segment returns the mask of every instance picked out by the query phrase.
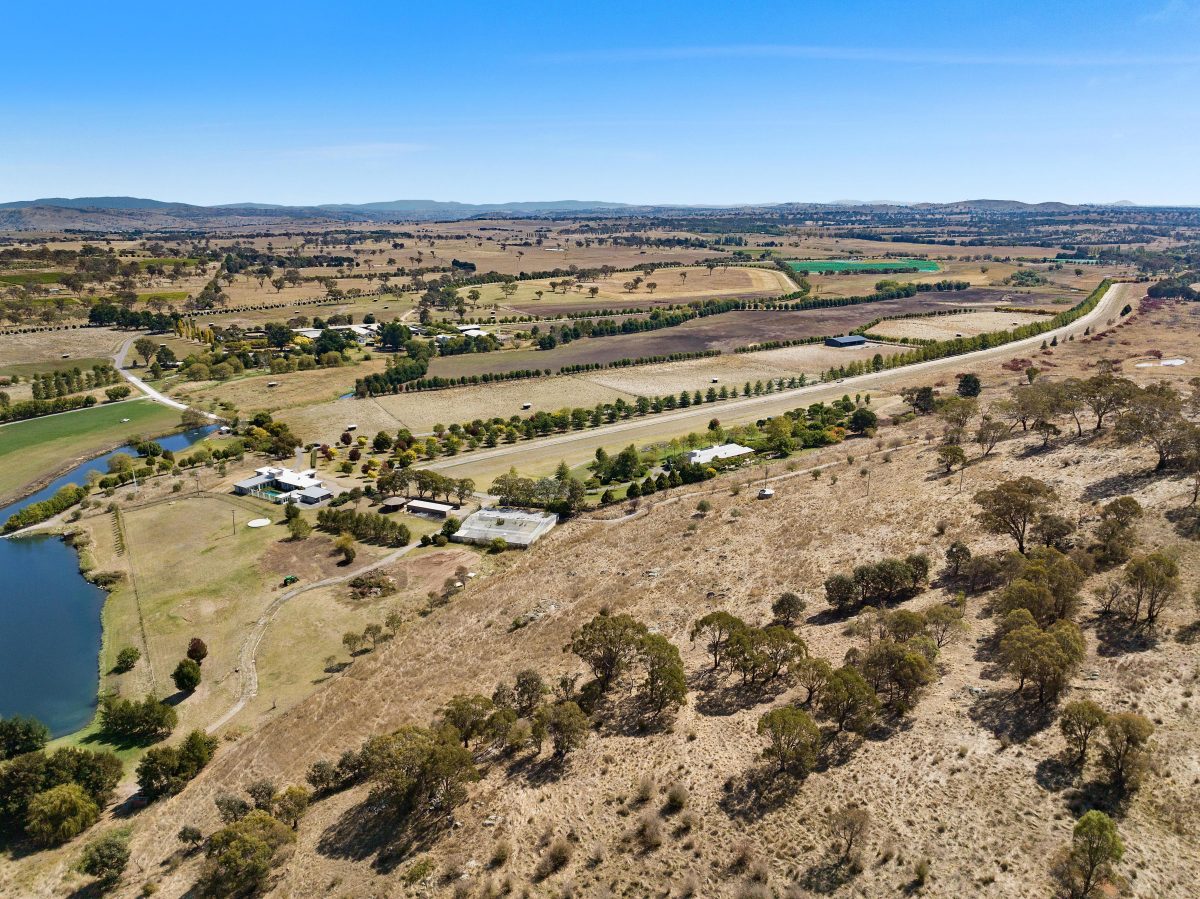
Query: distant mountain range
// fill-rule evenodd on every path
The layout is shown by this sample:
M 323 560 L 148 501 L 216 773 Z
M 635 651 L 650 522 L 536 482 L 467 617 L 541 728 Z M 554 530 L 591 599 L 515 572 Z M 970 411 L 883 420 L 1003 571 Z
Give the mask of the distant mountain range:
M 0 203 L 0 231 L 52 231 L 75 230 L 104 232 L 138 230 L 188 230 L 288 224 L 309 225 L 336 223 L 459 220 L 485 216 L 520 217 L 602 215 L 727 213 L 732 210 L 784 211 L 838 207 L 895 207 L 954 212 L 1063 212 L 1084 207 L 1054 202 L 1032 204 L 1010 200 L 972 200 L 950 203 L 863 202 L 752 204 L 731 206 L 636 205 L 604 201 L 555 200 L 481 204 L 415 199 L 365 203 L 294 206 L 250 202 L 207 206 L 123 196 L 52 198 Z M 1133 206 L 1128 200 L 1096 206 Z

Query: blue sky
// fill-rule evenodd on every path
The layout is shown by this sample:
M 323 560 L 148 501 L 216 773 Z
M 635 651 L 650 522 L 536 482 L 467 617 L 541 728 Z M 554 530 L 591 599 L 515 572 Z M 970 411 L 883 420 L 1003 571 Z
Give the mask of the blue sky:
M 0 201 L 49 196 L 125 194 L 199 203 L 320 203 L 422 198 L 483 202 L 569 198 L 654 203 L 725 203 L 855 199 L 945 201 L 971 198 L 1200 204 L 1200 0 L 1128 2 L 745 2 L 461 3 L 452 4 L 244 2 L 15 5 L 5 10 L 6 43 L 0 70 Z

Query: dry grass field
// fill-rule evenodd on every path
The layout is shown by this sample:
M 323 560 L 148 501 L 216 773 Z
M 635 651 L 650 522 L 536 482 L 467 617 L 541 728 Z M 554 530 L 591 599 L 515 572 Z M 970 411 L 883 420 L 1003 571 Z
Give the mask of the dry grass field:
M 973 336 L 978 334 L 1005 330 L 1038 321 L 1044 317 L 1033 314 L 998 312 L 992 311 L 885 321 L 873 327 L 870 332 L 886 337 L 937 340 L 951 339 L 960 336 Z
M 1179 554 L 1188 596 L 1200 580 L 1200 545 L 1181 538 L 1163 514 L 1187 504 L 1187 484 L 1151 474 L 1152 453 L 1114 446 L 1108 433 L 1034 453 L 1035 437 L 1007 441 L 991 459 L 969 467 L 965 486 L 940 476 L 926 421 L 880 435 L 911 446 L 889 450 L 861 440 L 807 455 L 802 464 L 836 463 L 816 479 L 801 471 L 775 483 L 777 495 L 768 505 L 742 487 L 746 472 L 643 502 L 641 515 L 616 524 L 576 522 L 559 529 L 530 553 L 500 557 L 496 573 L 425 618 L 413 618 L 397 638 L 320 686 L 315 695 L 223 748 L 214 762 L 182 795 L 153 805 L 134 819 L 134 875 L 121 896 L 152 880 L 163 897 L 183 896 L 196 878 L 198 856 L 163 865 L 176 851 L 175 833 L 183 822 L 211 832 L 217 825 L 212 799 L 266 775 L 279 783 L 300 783 L 308 766 L 403 724 L 424 724 L 453 692 L 484 691 L 532 663 L 550 680 L 580 667 L 560 650 L 574 629 L 603 608 L 636 616 L 680 647 L 690 678 L 690 700 L 669 727 L 638 733 L 603 724 L 562 768 L 537 760 L 481 755 L 482 778 L 447 832 L 407 850 L 388 821 L 372 818 L 362 786 L 317 802 L 301 824 L 297 846 L 272 886 L 281 895 L 479 896 L 508 882 L 518 895 L 647 895 L 691 889 L 703 897 L 783 894 L 892 895 L 1039 897 L 1049 893 L 1048 859 L 1069 838 L 1074 806 L 1091 777 L 1059 777 L 1064 741 L 993 664 L 986 596 L 967 600 L 967 633 L 944 649 L 932 683 L 913 712 L 862 741 L 843 737 L 836 752 L 804 781 L 772 780 L 754 724 L 766 709 L 803 698 L 797 687 L 745 692 L 733 680 L 709 682 L 705 649 L 686 637 L 694 618 L 720 608 L 758 624 L 770 620 L 769 603 L 785 589 L 804 594 L 810 606 L 799 629 L 811 653 L 837 662 L 861 641 L 823 607 L 821 581 L 865 559 L 922 551 L 939 561 L 951 539 L 965 539 L 976 552 L 1003 549 L 1006 542 L 979 530 L 972 492 L 1020 474 L 1043 478 L 1057 489 L 1070 517 L 1091 515 L 1096 502 L 1131 494 L 1149 510 L 1138 528 L 1143 547 L 1167 547 Z M 1082 620 L 1089 653 L 1065 701 L 1089 696 L 1108 709 L 1136 710 L 1156 721 L 1154 761 L 1144 786 L 1118 818 L 1127 853 L 1119 868 L 1139 898 L 1186 898 L 1200 875 L 1200 861 L 1192 850 L 1200 819 L 1191 799 L 1200 749 L 1193 693 L 1199 676 L 1194 647 L 1179 641 L 1196 616 L 1187 603 L 1168 613 L 1159 639 L 1130 654 L 1108 641 L 1090 603 L 1090 589 L 1113 575 L 1098 575 L 1088 587 Z M 1100 354 L 1142 358 L 1152 342 L 1166 350 L 1196 330 L 1191 310 L 1170 308 L 1138 317 L 1106 343 L 1061 345 L 1048 360 L 1062 373 L 1089 368 Z M 868 807 L 872 822 L 860 846 L 862 870 L 846 878 L 832 862 L 829 813 L 848 801 Z M 40 896 L 73 888 L 62 851 L 43 854 L 4 883 Z M 573 847 L 562 869 L 541 880 L 534 871 L 554 836 Z M 986 403 L 1015 377 L 993 362 L 983 371 Z M 686 788 L 685 812 L 662 814 L 667 786 Z M 634 833 L 645 815 L 659 820 L 662 840 L 648 845 Z M 918 610 L 947 597 L 937 586 L 904 605 Z M 486 867 L 501 839 L 512 847 L 498 869 Z M 534 623 L 513 632 L 508 622 L 529 612 Z M 694 507 L 703 494 L 713 509 L 699 518 Z M 404 878 L 427 860 L 427 874 Z M 871 470 L 869 496 L 860 469 Z M 1182 384 L 1187 372 L 1164 372 Z
M 111 357 L 129 335 L 107 328 L 79 328 L 75 329 L 28 333 L 12 333 L 0 334 L 0 374 L 15 371 L 23 375 L 32 373 L 30 366 L 35 364 L 38 370 L 71 367 L 85 360 L 111 361 Z M 70 358 L 61 358 L 66 353 Z
M 479 287 L 482 304 L 495 304 L 522 314 L 555 315 L 580 309 L 597 308 L 652 307 L 712 298 L 733 297 L 750 299 L 775 297 L 795 290 L 795 286 L 780 272 L 772 268 L 728 266 L 709 271 L 702 267 L 675 267 L 659 269 L 647 278 L 641 272 L 618 272 L 611 277 L 582 282 L 577 289 L 551 292 L 548 279 L 537 281 L 521 281 L 511 299 L 506 299 L 497 284 Z M 623 285 L 636 276 L 657 284 L 652 293 L 643 285 L 632 291 L 626 291 Z M 589 287 L 599 288 L 596 297 L 590 296 Z

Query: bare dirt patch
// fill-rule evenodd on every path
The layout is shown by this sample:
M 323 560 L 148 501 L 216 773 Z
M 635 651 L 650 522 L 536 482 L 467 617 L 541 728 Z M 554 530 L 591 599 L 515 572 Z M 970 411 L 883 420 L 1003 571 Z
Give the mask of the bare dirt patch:
M 962 314 L 884 321 L 873 327 L 871 333 L 887 337 L 932 340 L 940 340 L 1006 330 L 1042 320 L 1046 317 L 1033 314 L 1004 312 L 973 312 Z

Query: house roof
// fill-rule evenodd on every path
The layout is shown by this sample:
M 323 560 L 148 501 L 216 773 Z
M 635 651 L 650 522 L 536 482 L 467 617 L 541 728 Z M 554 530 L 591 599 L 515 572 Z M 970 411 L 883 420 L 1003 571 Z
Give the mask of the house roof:
M 692 450 L 687 453 L 687 457 L 690 463 L 702 464 L 719 459 L 731 458 L 754 453 L 753 449 L 733 443 L 727 443 L 705 449 Z

